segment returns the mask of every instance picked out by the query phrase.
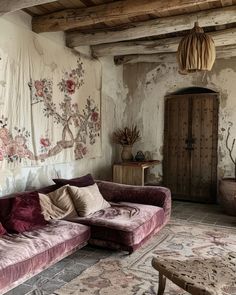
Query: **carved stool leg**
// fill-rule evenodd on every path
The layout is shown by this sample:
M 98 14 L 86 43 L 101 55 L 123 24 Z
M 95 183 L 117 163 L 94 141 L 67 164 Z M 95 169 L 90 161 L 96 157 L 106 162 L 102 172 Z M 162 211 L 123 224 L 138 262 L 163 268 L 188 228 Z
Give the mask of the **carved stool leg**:
M 162 274 L 159 272 L 159 279 L 158 294 L 156 295 L 163 295 L 165 290 L 166 282 L 166 277 Z

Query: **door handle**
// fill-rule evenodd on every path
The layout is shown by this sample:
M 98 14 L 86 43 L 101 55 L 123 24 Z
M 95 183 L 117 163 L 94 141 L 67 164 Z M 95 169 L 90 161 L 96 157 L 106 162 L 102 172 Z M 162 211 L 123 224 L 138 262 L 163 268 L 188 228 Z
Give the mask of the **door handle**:
M 194 150 L 194 145 L 196 141 L 196 139 L 192 138 L 187 138 L 185 141 L 186 145 L 185 149 L 188 150 Z

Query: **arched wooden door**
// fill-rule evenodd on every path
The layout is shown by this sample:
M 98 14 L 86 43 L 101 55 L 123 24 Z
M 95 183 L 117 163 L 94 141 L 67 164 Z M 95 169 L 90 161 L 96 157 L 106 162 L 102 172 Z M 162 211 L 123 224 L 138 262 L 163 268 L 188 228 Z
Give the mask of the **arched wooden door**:
M 217 152 L 218 130 L 218 93 L 197 93 L 193 94 L 171 95 L 166 98 L 165 107 L 165 120 L 164 143 L 164 160 L 163 164 L 164 182 L 165 186 L 171 189 L 173 198 L 193 201 L 206 202 L 215 202 L 217 189 Z

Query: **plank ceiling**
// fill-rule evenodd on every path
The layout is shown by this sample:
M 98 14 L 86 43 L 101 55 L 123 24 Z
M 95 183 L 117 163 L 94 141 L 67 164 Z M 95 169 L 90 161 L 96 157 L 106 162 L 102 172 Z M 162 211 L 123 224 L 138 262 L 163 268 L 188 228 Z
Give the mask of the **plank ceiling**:
M 168 11 L 161 13 L 149 14 L 145 14 L 141 16 L 134 17 L 123 19 L 119 21 L 112 21 L 84 27 L 77 30 L 80 32 L 89 33 L 93 33 L 99 31 L 110 31 L 119 30 L 132 27 L 132 23 L 137 22 L 149 20 L 167 16 L 176 15 L 180 15 L 211 9 L 234 5 L 236 4 L 236 0 L 216 0 L 216 1 L 199 5 L 197 6 L 179 10 L 175 10 L 170 12 Z M 43 15 L 62 10 L 68 8 L 81 8 L 94 6 L 106 3 L 116 2 L 118 0 L 65 0 L 61 0 L 50 3 L 36 6 L 25 9 L 26 12 L 33 16 Z M 215 28 L 210 28 L 211 32 L 218 29 L 225 29 L 223 28 L 233 27 L 232 23 L 231 25 Z M 177 33 L 173 35 L 178 35 Z

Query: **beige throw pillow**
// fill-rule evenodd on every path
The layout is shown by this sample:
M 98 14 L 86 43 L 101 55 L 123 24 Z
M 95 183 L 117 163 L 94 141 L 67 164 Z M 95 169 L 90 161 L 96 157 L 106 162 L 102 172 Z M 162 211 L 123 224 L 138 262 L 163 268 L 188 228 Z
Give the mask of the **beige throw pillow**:
M 68 191 L 68 185 L 66 185 L 46 195 L 39 193 L 40 204 L 42 209 L 42 215 L 43 213 L 45 219 L 47 220 L 54 219 L 69 219 L 73 218 L 78 217 L 78 215 L 76 211 L 72 200 L 70 195 Z
M 68 190 L 71 195 L 73 202 L 79 216 L 84 217 L 96 212 L 97 211 L 110 207 L 110 204 L 104 199 L 99 190 L 97 184 L 95 184 L 90 186 L 84 187 L 80 187 L 70 186 L 69 185 Z

